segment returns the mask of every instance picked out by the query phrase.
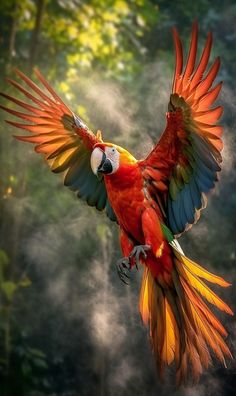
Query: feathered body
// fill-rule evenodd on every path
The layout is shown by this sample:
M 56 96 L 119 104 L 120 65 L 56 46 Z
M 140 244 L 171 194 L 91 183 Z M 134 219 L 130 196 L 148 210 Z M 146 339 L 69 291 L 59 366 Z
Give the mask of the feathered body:
M 131 268 L 137 263 L 134 253 L 139 248 L 145 247 L 141 260 L 144 266 L 139 306 L 143 322 L 149 325 L 151 341 L 159 372 L 162 377 L 165 367 L 175 361 L 178 383 L 182 382 L 187 376 L 189 365 L 194 379 L 197 381 L 203 369 L 211 364 L 210 349 L 223 364 L 231 354 L 224 340 L 227 332 L 202 298 L 231 315 L 231 309 L 206 285 L 206 281 L 225 287 L 230 285 L 221 278 L 209 272 L 185 256 L 176 238 L 189 229 L 200 218 L 200 212 L 206 205 L 206 198 L 217 180 L 217 174 L 220 170 L 222 143 L 222 128 L 216 123 L 222 113 L 222 106 L 211 108 L 220 91 L 222 83 L 218 83 L 212 89 L 220 64 L 218 57 L 206 73 L 212 44 L 212 35 L 209 34 L 201 57 L 196 67 L 197 44 L 198 28 L 194 22 L 190 47 L 185 68 L 183 68 L 182 46 L 177 32 L 174 28 L 174 38 L 176 53 L 176 65 L 172 90 L 166 116 L 166 128 L 160 139 L 146 158 L 138 161 L 128 151 L 114 144 L 102 141 L 101 133 L 93 134 L 77 115 L 72 113 L 37 69 L 36 75 L 47 91 L 46 93 L 21 72 L 17 71 L 19 76 L 34 93 L 31 93 L 16 81 L 8 80 L 11 84 L 32 101 L 33 105 L 5 94 L 3 96 L 28 112 L 17 111 L 1 106 L 4 110 L 27 122 L 6 121 L 12 125 L 30 132 L 29 136 L 16 136 L 20 140 L 34 143 L 36 151 L 44 155 L 52 171 L 56 173 L 64 172 L 64 184 L 74 191 L 90 205 L 105 211 L 110 219 L 119 224 L 121 249 Z
M 144 199 L 142 188 L 142 175 L 137 161 L 127 154 L 128 155 L 123 155 L 123 159 L 118 170 L 115 174 L 104 176 L 105 183 L 110 202 L 116 215 L 119 220 L 119 225 L 129 233 L 134 232 L 133 236 L 137 241 L 141 239 L 140 216 L 140 209 Z
M 197 381 L 203 367 L 207 367 L 212 363 L 208 345 L 212 348 L 218 358 L 225 366 L 225 356 L 231 357 L 231 354 L 222 337 L 228 335 L 224 328 L 200 297 L 199 293 L 203 295 L 208 301 L 227 313 L 232 314 L 231 309 L 213 292 L 204 284 L 203 279 L 226 287 L 230 285 L 221 278 L 214 275 L 205 270 L 185 256 L 177 243 L 169 239 L 170 235 L 163 226 L 166 222 L 159 206 L 149 193 L 141 165 L 128 156 L 123 156 L 123 160 L 118 171 L 113 175 L 105 175 L 105 183 L 110 203 L 118 219 L 121 230 L 121 245 L 124 256 L 128 256 L 136 245 L 150 245 L 151 249 L 144 261 L 146 267 L 144 271 L 140 296 L 140 310 L 144 323 L 150 325 L 150 335 L 160 375 L 163 375 L 164 367 L 175 361 L 177 370 L 177 380 L 180 384 L 187 375 L 188 362 L 191 362 L 193 378 Z M 158 177 L 163 181 L 167 180 L 165 167 Z M 166 150 L 162 149 L 168 164 L 169 161 Z M 167 151 L 171 150 L 170 143 Z M 96 145 L 103 148 L 103 144 Z

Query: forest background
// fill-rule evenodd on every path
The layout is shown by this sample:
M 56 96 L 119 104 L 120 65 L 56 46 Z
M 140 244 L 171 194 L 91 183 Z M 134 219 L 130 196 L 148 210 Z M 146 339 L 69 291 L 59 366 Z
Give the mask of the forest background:
M 121 283 L 116 273 L 115 262 L 120 256 L 117 227 L 102 214 L 80 202 L 73 193 L 63 187 L 61 177 L 51 174 L 41 157 L 35 154 L 30 146 L 16 141 L 11 137 L 16 131 L 4 122 L 6 115 L 1 111 L 0 119 L 0 308 L 0 396 L 57 396 L 122 395 L 227 396 L 234 395 L 236 385 L 235 362 L 228 362 L 228 370 L 217 364 L 203 375 L 198 385 L 188 384 L 186 388 L 175 389 L 173 368 L 168 371 L 164 385 L 158 380 L 146 329 L 142 326 L 138 310 L 138 299 L 141 271 L 133 271 L 130 287 Z M 214 38 L 212 59 L 220 54 L 222 64 L 218 79 L 225 81 L 219 101 L 225 109 L 222 121 L 225 130 L 224 137 L 223 167 L 218 185 L 210 197 L 208 207 L 192 230 L 181 238 L 181 244 L 188 255 L 233 283 L 232 287 L 219 293 L 235 310 L 236 284 L 236 173 L 235 102 L 236 80 L 236 5 L 234 0 L 200 0 L 196 1 L 136 0 L 6 0 L 0 2 L 0 90 L 13 95 L 13 89 L 5 80 L 6 75 L 13 78 L 15 66 L 31 76 L 34 65 L 38 67 L 73 111 L 79 114 L 93 130 L 102 130 L 106 139 L 126 147 L 139 158 L 144 156 L 159 137 L 164 127 L 174 65 L 174 54 L 171 30 L 172 25 L 177 26 L 186 49 L 189 43 L 192 22 L 197 18 L 200 26 L 199 47 L 203 46 L 208 31 L 212 30 Z M 235 319 L 221 316 L 229 332 L 228 343 L 235 351 L 236 335 Z

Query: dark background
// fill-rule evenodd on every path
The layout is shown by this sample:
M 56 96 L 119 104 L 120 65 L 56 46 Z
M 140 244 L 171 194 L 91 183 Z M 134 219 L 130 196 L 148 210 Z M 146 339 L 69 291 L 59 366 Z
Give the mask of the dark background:
M 111 223 L 104 215 L 78 201 L 72 192 L 63 187 L 61 178 L 50 173 L 42 159 L 34 153 L 31 146 L 17 142 L 11 137 L 16 131 L 3 123 L 6 115 L 0 112 L 1 143 L 0 166 L 0 387 L 0 396 L 37 396 L 138 395 L 229 396 L 236 393 L 235 361 L 227 363 L 228 369 L 222 368 L 216 361 L 213 368 L 204 373 L 198 385 L 189 384 L 177 390 L 174 384 L 174 370 L 170 367 L 163 385 L 158 380 L 148 338 L 148 331 L 142 326 L 138 311 L 138 295 L 142 271 L 133 271 L 131 286 L 125 286 L 118 278 L 114 265 L 120 254 L 116 225 Z M 225 129 L 224 139 L 223 166 L 219 182 L 198 224 L 186 235 L 181 238 L 181 243 L 187 255 L 234 283 L 230 289 L 216 291 L 235 309 L 236 282 L 236 247 L 235 242 L 236 208 L 235 140 L 236 8 L 235 1 L 203 0 L 196 1 L 94 0 L 89 1 L 69 0 L 10 0 L 0 2 L 0 90 L 13 95 L 13 89 L 5 82 L 5 76 L 14 76 L 14 67 L 18 67 L 29 75 L 36 64 L 73 111 L 79 113 L 93 130 L 102 129 L 105 139 L 123 145 L 139 158 L 145 155 L 160 135 L 165 124 L 165 114 L 171 87 L 174 59 L 171 26 L 177 26 L 186 49 L 188 44 L 193 20 L 197 17 L 200 27 L 199 44 L 202 49 L 208 29 L 213 31 L 214 43 L 212 59 L 219 54 L 223 63 L 218 77 L 225 82 L 219 101 L 225 108 L 222 124 Z M 235 319 L 220 315 L 229 332 L 228 343 L 234 352 L 236 336 Z

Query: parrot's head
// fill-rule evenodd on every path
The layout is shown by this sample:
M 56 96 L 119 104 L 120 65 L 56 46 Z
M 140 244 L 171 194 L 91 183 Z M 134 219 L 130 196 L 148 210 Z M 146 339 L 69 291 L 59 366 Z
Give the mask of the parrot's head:
M 121 167 L 133 164 L 137 162 L 135 158 L 126 150 L 121 147 L 111 143 L 102 142 L 104 143 L 99 143 L 95 145 L 91 155 L 91 166 L 92 170 L 95 175 L 102 174 L 108 175 L 116 173 Z

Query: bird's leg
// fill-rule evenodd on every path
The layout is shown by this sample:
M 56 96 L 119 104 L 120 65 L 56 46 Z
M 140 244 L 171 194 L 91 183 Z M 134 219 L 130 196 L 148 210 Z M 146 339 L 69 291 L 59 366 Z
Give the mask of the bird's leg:
M 128 276 L 131 266 L 131 260 L 129 257 L 129 255 L 132 251 L 134 247 L 134 243 L 133 241 L 124 229 L 120 228 L 120 239 L 121 249 L 123 254 L 123 258 L 119 259 L 116 264 L 117 271 L 119 276 L 123 283 L 128 284 L 129 284 L 129 274 Z
M 122 282 L 128 285 L 129 283 L 129 278 L 128 273 L 130 270 L 130 261 L 129 257 L 124 257 L 120 259 L 119 259 L 116 264 L 117 272 Z
M 147 255 L 147 251 L 151 250 L 151 246 L 149 245 L 138 245 L 136 246 L 135 246 L 129 255 L 129 256 L 130 270 L 131 268 L 131 261 L 133 257 L 134 261 L 134 262 L 137 269 L 138 271 L 138 264 L 140 264 L 140 255 L 142 254 L 146 260 Z
M 134 247 L 128 257 L 124 257 L 118 260 L 116 264 L 118 274 L 122 282 L 126 284 L 129 284 L 129 275 L 128 275 L 132 267 L 132 259 L 134 260 L 134 264 L 138 271 L 138 264 L 140 264 L 140 255 L 142 254 L 145 258 L 147 257 L 147 253 L 145 253 L 151 249 L 150 245 L 139 245 Z
M 118 260 L 116 264 L 117 271 L 120 278 L 125 284 L 129 284 L 129 273 L 131 269 L 135 264 L 137 269 L 139 268 L 137 266 L 139 262 L 141 253 L 146 259 L 147 255 L 146 252 L 152 248 L 148 244 L 144 245 L 139 245 L 135 246 L 134 240 L 128 235 L 124 229 L 120 228 L 120 240 L 122 252 L 124 257 Z

